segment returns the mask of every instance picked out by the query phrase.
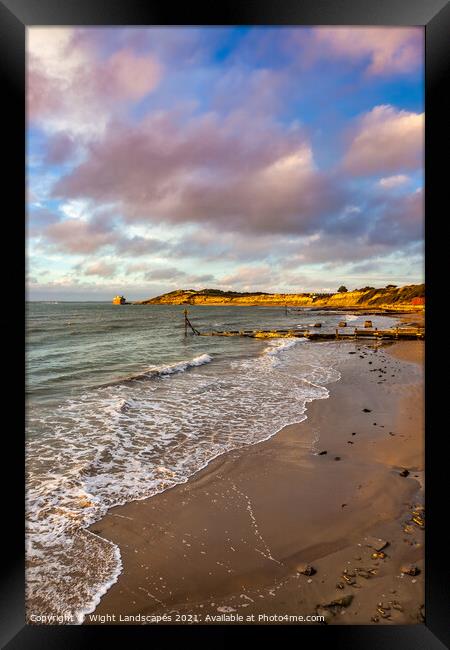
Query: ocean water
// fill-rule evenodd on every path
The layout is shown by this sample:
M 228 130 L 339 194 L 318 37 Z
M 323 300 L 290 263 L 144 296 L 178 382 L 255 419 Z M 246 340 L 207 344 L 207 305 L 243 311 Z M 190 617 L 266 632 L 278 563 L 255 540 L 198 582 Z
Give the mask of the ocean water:
M 118 579 L 121 569 L 120 548 L 87 530 L 87 526 L 101 518 L 110 507 L 151 496 L 186 480 L 223 452 L 264 441 L 286 425 L 304 420 L 309 401 L 328 398 L 332 383 L 340 379 L 338 367 L 347 344 L 309 342 L 304 339 L 258 339 L 184 336 L 183 306 L 144 305 L 116 306 L 104 303 L 29 303 L 27 307 L 27 396 L 26 485 L 27 613 L 72 617 L 77 624 L 95 608 L 104 592 Z M 334 330 L 343 314 L 305 311 L 285 314 L 284 308 L 262 307 L 215 307 L 189 306 L 189 317 L 200 332 L 212 329 L 301 328 L 321 321 L 323 331 Z M 373 325 L 380 328 L 393 324 L 393 318 L 372 316 Z M 348 316 L 348 325 L 361 327 L 365 316 Z

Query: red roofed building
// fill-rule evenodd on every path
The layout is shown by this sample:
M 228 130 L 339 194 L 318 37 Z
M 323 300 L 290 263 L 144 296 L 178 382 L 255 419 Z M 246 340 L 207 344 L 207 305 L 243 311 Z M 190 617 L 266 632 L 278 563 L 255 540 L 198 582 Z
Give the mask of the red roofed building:
M 415 306 L 421 305 L 425 305 L 425 297 L 416 297 L 412 299 L 411 304 Z

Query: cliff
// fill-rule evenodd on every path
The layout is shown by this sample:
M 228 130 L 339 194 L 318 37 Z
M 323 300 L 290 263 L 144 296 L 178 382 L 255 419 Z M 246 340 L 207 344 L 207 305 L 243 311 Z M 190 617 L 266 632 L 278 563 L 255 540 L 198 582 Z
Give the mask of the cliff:
M 405 310 L 422 310 L 425 306 L 416 302 L 424 303 L 425 285 L 410 285 L 399 288 L 395 287 L 389 287 L 377 289 L 369 287 L 347 292 L 330 294 L 322 294 L 306 293 L 296 294 L 256 292 L 252 293 L 242 292 L 224 291 L 216 289 L 190 290 L 177 290 L 149 299 L 138 301 L 134 304 L 171 304 L 176 305 L 185 304 L 198 305 L 277 306 L 335 308 L 367 308 Z

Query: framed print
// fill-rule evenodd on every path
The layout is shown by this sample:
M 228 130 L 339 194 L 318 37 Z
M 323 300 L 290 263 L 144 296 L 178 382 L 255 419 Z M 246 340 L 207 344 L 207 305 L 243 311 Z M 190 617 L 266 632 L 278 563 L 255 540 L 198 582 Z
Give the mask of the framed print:
M 443 648 L 448 642 L 448 575 L 441 525 L 446 464 L 430 418 L 442 413 L 443 385 L 430 384 L 433 345 L 439 260 L 429 221 L 442 212 L 444 134 L 448 120 L 443 95 L 450 15 L 448 3 L 292 2 L 238 6 L 229 2 L 204 12 L 136 3 L 6 1 L 0 7 L 7 121 L 11 207 L 4 218 L 26 249 L 24 263 L 15 255 L 8 275 L 25 283 L 25 436 L 5 433 L 5 460 L 15 471 L 5 494 L 5 517 L 12 547 L 5 554 L 3 645 L 8 648 L 73 647 L 122 639 L 138 644 L 221 642 L 288 633 L 313 643 L 318 635 L 339 648 Z

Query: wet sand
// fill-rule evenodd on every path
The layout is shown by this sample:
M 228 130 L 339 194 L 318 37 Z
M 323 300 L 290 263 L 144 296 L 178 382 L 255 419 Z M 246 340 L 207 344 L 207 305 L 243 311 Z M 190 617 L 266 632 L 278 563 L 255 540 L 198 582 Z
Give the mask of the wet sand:
M 213 616 L 216 623 L 279 623 L 295 621 L 269 618 L 275 616 L 305 616 L 325 612 L 328 624 L 412 624 L 422 622 L 424 597 L 423 554 L 424 531 L 412 519 L 414 509 L 423 503 L 424 433 L 423 375 L 423 341 L 414 341 L 375 346 L 359 342 L 344 342 L 349 354 L 339 368 L 342 380 L 329 385 L 330 398 L 309 403 L 306 421 L 283 429 L 270 440 L 223 455 L 182 485 L 148 499 L 114 508 L 90 529 L 120 546 L 124 569 L 120 577 L 103 598 L 93 614 L 114 617 L 104 623 L 133 623 L 126 616 L 166 615 L 166 623 L 177 623 L 177 616 L 194 617 L 198 623 L 210 623 Z M 369 537 L 383 538 L 385 558 L 374 558 Z M 404 564 L 415 564 L 421 572 L 414 577 L 400 572 Z M 303 562 L 314 566 L 315 574 L 308 576 L 298 572 Z M 344 606 L 320 607 L 349 595 Z M 85 623 L 100 623 L 90 615 L 86 616 Z M 404 468 L 410 473 L 401 477 Z

